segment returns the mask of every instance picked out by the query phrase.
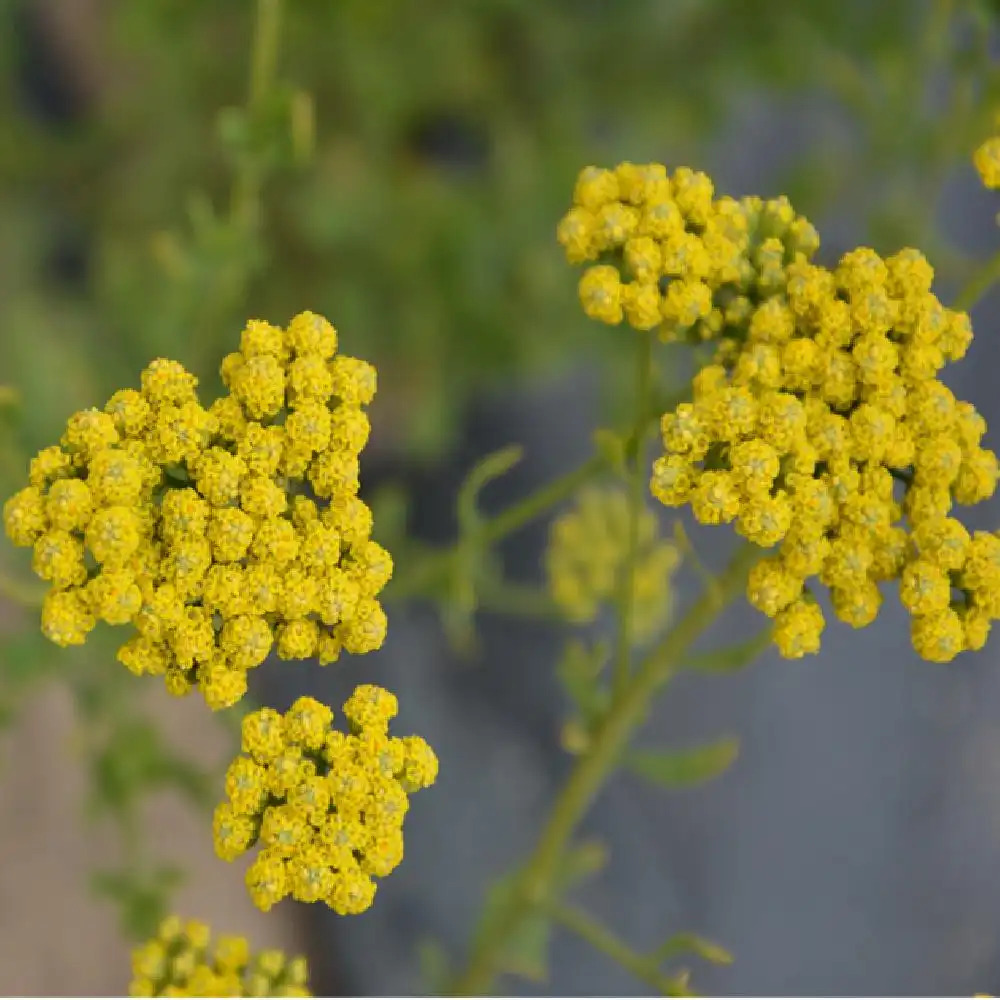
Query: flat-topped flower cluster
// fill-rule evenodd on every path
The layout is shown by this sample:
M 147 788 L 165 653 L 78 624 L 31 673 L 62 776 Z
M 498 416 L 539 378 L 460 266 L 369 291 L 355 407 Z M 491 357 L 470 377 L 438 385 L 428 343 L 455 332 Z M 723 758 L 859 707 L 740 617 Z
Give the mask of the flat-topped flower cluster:
M 81 644 L 98 621 L 133 626 L 135 634 L 119 649 L 119 659 L 133 674 L 162 676 L 169 692 L 180 696 L 197 686 L 213 710 L 232 706 L 246 691 L 246 671 L 260 664 L 274 647 L 281 658 L 335 661 L 343 649 L 356 654 L 378 649 L 386 633 L 386 618 L 376 596 L 392 574 L 391 556 L 371 539 L 372 513 L 359 497 L 359 455 L 370 433 L 364 409 L 376 393 L 376 369 L 362 360 L 337 354 L 337 331 L 321 316 L 302 312 L 285 328 L 254 320 L 244 328 L 239 351 L 225 357 L 220 370 L 228 392 L 205 409 L 196 397 L 196 379 L 176 362 L 158 358 L 142 373 L 140 389 L 118 390 L 104 407 L 73 414 L 59 445 L 44 449 L 30 464 L 30 484 L 4 504 L 4 526 L 15 544 L 34 547 L 34 571 L 52 586 L 42 609 L 42 630 L 59 645 Z
M 242 724 L 242 754 L 233 761 L 226 775 L 227 801 L 217 806 L 213 827 L 217 854 L 230 862 L 258 844 L 261 848 L 245 877 L 254 905 L 265 911 L 287 896 L 306 903 L 322 901 L 341 915 L 364 912 L 372 904 L 376 889 L 374 878 L 388 876 L 404 857 L 402 824 L 409 805 L 408 794 L 431 785 L 437 776 L 438 760 L 421 737 L 390 738 L 387 726 L 398 710 L 397 700 L 391 693 L 371 684 L 358 687 L 342 707 L 351 729 L 347 733 L 331 728 L 333 710 L 310 697 L 299 698 L 283 716 L 269 707 L 246 715 Z
M 965 649 L 981 649 L 1000 607 L 1000 538 L 989 532 L 970 533 L 951 513 L 954 504 L 973 505 L 993 495 L 998 479 L 997 455 L 980 444 L 987 426 L 972 404 L 958 401 L 937 376 L 944 364 L 963 358 L 973 337 L 968 315 L 944 307 L 931 290 L 933 269 L 920 253 L 909 248 L 885 259 L 866 247 L 849 253 L 831 270 L 810 261 L 818 243 L 814 230 L 783 201 L 722 201 L 736 239 L 730 266 L 700 264 L 696 279 L 662 253 L 645 256 L 651 219 L 661 216 L 685 220 L 673 237 L 692 249 L 696 242 L 718 246 L 719 209 L 709 180 L 681 167 L 671 178 L 662 167 L 625 164 L 612 171 L 585 169 L 576 187 L 576 205 L 559 227 L 571 262 L 610 252 L 614 262 L 589 269 L 579 289 L 585 312 L 611 323 L 622 318 L 609 304 L 616 296 L 632 326 L 715 342 L 715 357 L 694 377 L 693 400 L 662 416 L 663 455 L 653 465 L 650 489 L 668 507 L 687 505 L 704 524 L 735 522 L 736 531 L 764 549 L 778 548 L 753 569 L 747 590 L 750 602 L 775 620 L 774 639 L 783 656 L 796 657 L 818 651 L 825 618 L 807 583 L 814 577 L 829 590 L 835 615 L 857 628 L 872 623 L 882 602 L 881 583 L 898 579 L 900 600 L 911 613 L 913 646 L 924 658 L 946 662 Z M 699 308 L 679 318 L 666 307 L 674 285 L 700 281 Z M 639 287 L 659 290 L 659 320 L 652 311 L 638 323 L 626 304 Z M 582 219 L 627 219 L 610 237 L 602 223 L 585 239 Z M 603 307 L 595 312 L 595 271 L 600 268 Z M 633 277 L 609 292 L 612 272 Z
M 245 937 L 231 935 L 220 936 L 213 942 L 209 925 L 195 920 L 184 921 L 172 915 L 163 921 L 153 939 L 134 949 L 132 956 L 133 978 L 130 985 L 130 997 L 309 997 L 306 961 L 301 956 L 288 960 L 282 951 L 272 949 L 253 954 Z
M 556 604 L 570 622 L 586 624 L 596 621 L 601 608 L 614 599 L 626 568 L 629 546 L 628 498 L 621 489 L 590 487 L 580 491 L 573 506 L 553 521 L 544 558 L 549 589 Z M 672 578 L 682 559 L 676 544 L 659 536 L 657 519 L 651 510 L 644 507 L 640 510 L 637 531 L 637 561 L 634 569 L 632 597 L 635 637 L 640 643 L 652 636 L 668 619 L 673 605 Z

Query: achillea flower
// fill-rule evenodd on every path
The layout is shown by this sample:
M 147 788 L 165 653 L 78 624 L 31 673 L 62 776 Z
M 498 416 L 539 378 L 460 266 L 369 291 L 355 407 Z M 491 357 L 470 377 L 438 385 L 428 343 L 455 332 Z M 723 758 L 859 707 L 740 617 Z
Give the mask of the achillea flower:
M 681 167 L 670 179 L 664 167 L 623 164 L 611 171 L 584 170 L 559 235 L 572 262 L 602 260 L 586 274 L 580 288 L 585 312 L 608 323 L 617 319 L 607 304 L 615 281 L 620 302 L 628 302 L 633 284 L 655 282 L 663 296 L 661 337 L 713 340 L 716 356 L 693 380 L 694 399 L 662 417 L 663 455 L 653 464 L 650 491 L 667 506 L 690 505 L 697 520 L 709 524 L 734 522 L 737 531 L 764 549 L 778 548 L 751 573 L 747 598 L 775 621 L 774 639 L 783 655 L 795 658 L 818 650 L 824 616 L 806 584 L 813 576 L 830 589 L 834 614 L 854 627 L 864 627 L 878 615 L 883 581 L 900 580 L 900 599 L 913 616 L 912 644 L 924 658 L 946 662 L 964 649 L 982 648 L 992 620 L 1000 616 L 1000 565 L 994 555 L 1000 539 L 982 532 L 972 537 L 951 513 L 953 504 L 975 504 L 993 495 L 998 481 L 997 455 L 980 445 L 986 424 L 970 403 L 958 402 L 937 376 L 944 364 L 964 357 L 973 336 L 968 315 L 945 308 L 931 291 L 933 268 L 917 250 L 905 249 L 886 259 L 866 247 L 847 253 L 832 271 L 810 261 L 819 243 L 814 229 L 783 199 L 713 199 L 709 179 Z M 629 205 L 636 218 L 629 236 L 600 225 L 600 217 L 616 204 Z M 986 183 L 1000 185 L 999 147 L 986 143 L 975 158 Z M 685 311 L 690 282 L 702 283 L 712 301 Z
M 975 151 L 973 157 L 973 163 L 985 187 L 992 189 L 1000 189 L 1000 135 L 994 135 L 983 142 Z M 1000 128 L 1000 115 L 998 115 L 996 125 Z
M 306 960 L 301 956 L 288 960 L 280 950 L 265 950 L 252 955 L 247 939 L 237 936 L 220 936 L 213 943 L 209 926 L 198 921 L 183 922 L 174 915 L 163 921 L 155 938 L 133 950 L 130 995 L 137 997 L 309 997 Z
M 580 624 L 592 623 L 597 617 L 600 607 L 615 596 L 628 551 L 628 499 L 620 490 L 588 488 L 581 491 L 573 507 L 553 521 L 544 558 L 550 591 L 556 603 L 570 621 Z M 680 553 L 674 544 L 657 538 L 657 522 L 653 513 L 645 508 L 640 513 L 638 529 L 638 559 L 635 575 L 634 613 L 636 638 L 640 643 L 657 631 L 671 614 L 673 596 L 670 580 L 680 561 Z
M 216 808 L 213 826 L 217 856 L 232 861 L 257 845 L 260 849 L 245 877 L 253 904 L 265 911 L 288 896 L 303 902 L 324 902 L 340 915 L 364 912 L 373 902 L 377 879 L 390 874 L 403 858 L 402 822 L 409 805 L 408 794 L 433 784 L 439 764 L 431 748 L 419 737 L 398 738 L 388 736 L 389 721 L 397 712 L 396 698 L 383 688 L 362 684 L 342 706 L 351 730 L 347 733 L 331 728 L 333 711 L 310 697 L 300 697 L 284 715 L 267 708 L 246 715 L 242 724 L 242 754 L 233 761 L 226 775 L 227 800 Z
M 671 177 L 663 165 L 622 163 L 612 170 L 586 167 L 579 176 L 574 193 L 574 205 L 558 226 L 557 234 L 571 264 L 589 263 L 579 283 L 580 299 L 587 316 L 613 326 L 625 320 L 638 331 L 657 329 L 662 340 L 702 340 L 713 339 L 743 309 L 752 309 L 751 302 L 778 293 L 783 283 L 785 265 L 795 258 L 808 259 L 820 244 L 812 225 L 794 213 L 786 199 L 715 198 L 713 184 L 705 174 L 681 167 Z M 779 340 L 790 318 L 762 311 L 758 324 L 771 323 L 771 335 Z
M 213 710 L 231 706 L 246 691 L 246 671 L 260 664 L 274 647 L 283 659 L 318 656 L 324 664 L 337 659 L 342 649 L 360 654 L 380 647 L 387 623 L 376 596 L 392 574 L 391 556 L 370 538 L 372 514 L 358 497 L 358 457 L 368 438 L 369 423 L 362 409 L 375 396 L 375 370 L 364 361 L 336 354 L 336 330 L 321 316 L 303 312 L 284 329 L 254 319 L 244 328 L 239 351 L 224 358 L 221 371 L 229 392 L 206 409 L 197 401 L 195 377 L 174 361 L 158 358 L 141 374 L 141 388 L 116 391 L 103 410 L 86 410 L 71 417 L 60 445 L 44 449 L 31 463 L 30 484 L 4 504 L 4 527 L 15 545 L 34 547 L 34 571 L 52 585 L 42 610 L 42 632 L 58 645 L 81 644 L 98 621 L 135 627 L 136 634 L 119 649 L 119 659 L 132 673 L 163 676 L 169 692 L 182 696 L 197 687 Z M 319 505 L 300 494 L 310 492 L 321 499 Z

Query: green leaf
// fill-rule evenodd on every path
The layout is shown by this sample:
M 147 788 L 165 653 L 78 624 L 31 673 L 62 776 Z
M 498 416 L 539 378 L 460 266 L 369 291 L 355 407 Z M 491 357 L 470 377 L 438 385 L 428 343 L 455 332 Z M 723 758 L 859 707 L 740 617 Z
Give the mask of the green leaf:
M 175 866 L 163 865 L 146 872 L 137 871 L 125 868 L 114 870 L 99 870 L 91 875 L 91 887 L 93 892 L 110 900 L 118 906 L 120 927 L 127 938 L 134 941 L 142 941 L 152 936 L 159 924 L 171 910 L 171 894 L 183 881 L 183 873 Z
M 89 805 L 93 815 L 99 816 L 106 811 L 121 816 L 127 815 L 147 785 L 147 780 L 151 775 L 151 756 L 155 751 L 155 736 L 147 727 L 134 724 L 124 724 L 115 730 L 102 750 L 95 755 L 92 764 L 92 791 Z
M 608 859 L 608 848 L 602 841 L 592 839 L 581 842 L 567 849 L 562 857 L 554 879 L 556 886 L 564 892 L 581 881 L 595 874 L 604 868 Z
M 175 787 L 199 808 L 207 808 L 213 803 L 212 782 L 208 773 L 190 761 L 179 756 L 163 742 L 161 734 L 150 721 L 140 719 L 119 723 L 93 760 L 90 808 L 95 817 L 106 811 L 122 816 L 127 815 L 140 798 L 150 791 L 165 787 Z
M 534 909 L 522 914 L 514 930 L 509 933 L 498 957 L 497 967 L 502 971 L 520 976 L 534 982 L 545 982 L 548 974 L 548 949 L 551 930 L 551 920 L 544 912 Z M 476 943 L 492 938 L 497 925 L 504 922 L 507 912 L 515 903 L 515 897 L 519 889 L 518 874 L 503 877 L 490 888 L 476 934 Z
M 583 717 L 585 724 L 591 724 L 601 715 L 607 706 L 608 694 L 600 685 L 600 673 L 607 660 L 610 650 L 608 642 L 600 642 L 590 647 L 578 639 L 572 639 L 567 644 L 556 668 L 557 675 L 573 705 Z
M 772 641 L 772 628 L 768 625 L 752 638 L 744 642 L 726 648 L 692 656 L 685 663 L 685 669 L 706 673 L 733 673 L 750 665 L 762 653 L 768 649 Z
M 502 952 L 501 967 L 506 971 L 534 982 L 545 982 L 548 975 L 548 951 L 551 928 L 551 922 L 547 916 L 538 912 L 531 912 L 522 918 L 517 928 L 510 937 Z
M 214 806 L 216 795 L 213 789 L 213 781 L 208 772 L 194 763 L 176 756 L 165 756 L 152 771 L 151 779 L 154 784 L 161 784 L 174 787 L 194 805 L 202 810 L 209 810 Z
M 724 947 L 692 933 L 679 933 L 672 936 L 650 955 L 651 960 L 659 964 L 679 954 L 693 954 L 711 963 L 719 965 L 730 965 L 733 961 L 733 956 Z
M 262 101 L 253 111 L 240 107 L 228 107 L 219 112 L 216 121 L 216 137 L 223 152 L 234 166 L 251 161 L 260 171 L 269 172 L 275 168 L 308 162 L 315 145 L 315 114 L 312 98 L 308 93 L 275 83 Z
M 468 473 L 459 491 L 457 505 L 459 524 L 462 531 L 473 532 L 481 520 L 478 508 L 479 494 L 486 485 L 510 471 L 523 458 L 523 448 L 519 445 L 510 445 L 484 457 Z
M 638 751 L 629 755 L 626 761 L 628 767 L 651 782 L 667 787 L 682 787 L 700 784 L 720 775 L 734 762 L 738 754 L 739 742 L 734 738 L 727 738 L 704 746 L 686 750 L 672 751 Z

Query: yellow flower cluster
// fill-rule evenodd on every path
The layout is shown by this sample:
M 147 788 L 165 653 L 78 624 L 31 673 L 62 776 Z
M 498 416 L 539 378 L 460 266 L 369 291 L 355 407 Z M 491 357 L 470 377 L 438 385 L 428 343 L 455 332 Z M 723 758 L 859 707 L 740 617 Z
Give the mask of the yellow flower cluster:
M 574 506 L 552 523 L 544 561 L 552 598 L 570 621 L 580 624 L 594 622 L 601 606 L 615 596 L 628 551 L 628 499 L 621 490 L 590 487 L 580 491 Z M 671 577 L 681 560 L 676 545 L 657 538 L 658 524 L 653 513 L 644 507 L 640 514 L 638 529 L 639 550 L 634 580 L 633 613 L 636 640 L 642 643 L 657 631 L 670 615 L 673 599 Z
M 439 764 L 430 746 L 420 737 L 389 737 L 388 721 L 397 714 L 397 700 L 391 693 L 372 685 L 360 685 L 342 707 L 351 729 L 348 734 L 331 728 L 333 710 L 311 698 L 300 697 L 283 716 L 269 707 L 246 715 L 242 724 L 242 754 L 233 761 L 226 774 L 227 801 L 216 808 L 213 825 L 216 854 L 230 862 L 258 844 L 261 848 L 245 877 L 253 904 L 265 911 L 287 896 L 303 902 L 324 902 L 340 915 L 361 913 L 371 906 L 376 889 L 374 878 L 387 876 L 403 859 L 402 824 L 409 805 L 408 794 L 433 784 Z
M 199 921 L 184 921 L 173 915 L 163 921 L 154 939 L 134 949 L 132 956 L 133 979 L 130 985 L 130 996 L 139 997 L 309 997 L 306 960 L 300 956 L 290 960 L 279 950 L 265 950 L 252 955 L 247 940 L 238 936 L 220 936 L 213 944 L 209 926 Z
M 588 317 L 614 326 L 625 320 L 638 331 L 658 328 L 661 339 L 702 341 L 714 338 L 727 327 L 744 324 L 760 297 L 779 292 L 784 280 L 784 265 L 797 257 L 810 258 L 820 244 L 815 230 L 807 220 L 796 215 L 787 199 L 715 197 L 713 182 L 703 173 L 680 167 L 671 176 L 661 164 L 636 165 L 626 161 L 611 170 L 588 166 L 580 173 L 574 192 L 574 205 L 558 225 L 557 235 L 571 264 L 599 261 L 586 268 L 579 284 L 580 300 Z
M 985 187 L 989 189 L 1000 189 L 1000 135 L 994 135 L 983 142 L 975 151 L 973 155 L 973 163 Z M 998 115 L 995 123 L 997 128 L 1000 129 L 1000 115 Z
M 750 310 L 720 326 L 716 356 L 693 380 L 693 400 L 662 416 L 661 428 L 665 454 L 654 463 L 650 491 L 667 506 L 689 505 L 701 524 L 735 523 L 736 531 L 763 548 L 780 547 L 754 567 L 748 585 L 749 602 L 775 620 L 774 639 L 783 656 L 795 658 L 818 650 L 825 617 L 804 584 L 813 576 L 829 589 L 835 614 L 856 628 L 871 624 L 881 607 L 881 582 L 899 579 L 901 601 L 912 614 L 912 643 L 922 657 L 942 662 L 985 643 L 991 620 L 1000 616 L 1000 538 L 984 532 L 972 536 L 950 513 L 953 503 L 974 504 L 993 495 L 998 479 L 997 456 L 980 445 L 986 423 L 971 404 L 958 401 L 936 375 L 946 362 L 963 357 L 973 336 L 968 316 L 945 308 L 931 291 L 933 270 L 920 253 L 908 248 L 886 259 L 863 247 L 844 256 L 833 271 L 810 263 L 801 253 L 785 259 L 767 287 L 746 286 Z
M 342 649 L 357 655 L 379 648 L 386 633 L 386 616 L 375 597 L 393 573 L 390 555 L 370 538 L 372 514 L 359 497 L 359 455 L 370 433 L 364 407 L 376 391 L 376 370 L 364 361 L 337 354 L 337 332 L 323 317 L 307 312 L 296 316 L 285 329 L 254 319 L 243 330 L 239 352 L 226 356 L 220 369 L 228 392 L 206 409 L 197 401 L 195 378 L 176 362 L 158 358 L 141 375 L 141 388 L 116 391 L 105 407 L 73 414 L 59 445 L 45 449 L 30 463 L 30 484 L 4 504 L 5 530 L 16 545 L 34 547 L 34 571 L 51 585 L 42 610 L 42 632 L 59 646 L 82 643 L 97 621 L 134 626 L 136 634 L 119 649 L 118 658 L 132 673 L 162 676 L 169 692 L 181 696 L 197 685 L 212 709 L 228 708 L 245 694 L 247 670 L 260 664 L 274 647 L 281 658 L 335 661 Z M 306 493 L 325 501 L 320 508 Z

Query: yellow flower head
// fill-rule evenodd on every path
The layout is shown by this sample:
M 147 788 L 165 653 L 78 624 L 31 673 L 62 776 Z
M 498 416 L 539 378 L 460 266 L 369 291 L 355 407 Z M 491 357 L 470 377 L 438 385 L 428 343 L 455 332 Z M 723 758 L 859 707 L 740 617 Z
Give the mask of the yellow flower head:
M 134 628 L 135 640 L 126 638 L 118 657 L 132 673 L 162 676 L 170 692 L 181 696 L 197 688 L 214 710 L 234 704 L 246 692 L 246 671 L 262 663 L 274 647 L 283 659 L 318 657 L 323 664 L 336 660 L 342 650 L 356 655 L 380 648 L 388 625 L 377 596 L 392 575 L 392 557 L 371 539 L 372 513 L 359 498 L 359 457 L 371 430 L 363 409 L 376 393 L 376 372 L 367 362 L 337 354 L 337 332 L 323 317 L 307 312 L 293 318 L 286 330 L 260 320 L 249 320 L 240 337 L 240 349 L 222 360 L 221 375 L 230 392 L 204 409 L 196 395 L 197 379 L 174 360 L 156 359 L 140 374 L 141 389 L 119 389 L 102 409 L 84 410 L 70 417 L 59 445 L 44 449 L 31 462 L 28 485 L 3 504 L 4 530 L 15 544 L 32 548 L 34 572 L 53 587 L 42 613 L 43 633 L 61 645 L 83 642 L 97 619 Z M 322 498 L 319 505 L 301 495 L 309 492 Z
M 586 315 L 613 326 L 624 320 L 640 331 L 657 329 L 662 339 L 714 340 L 740 313 L 745 322 L 755 310 L 744 293 L 753 286 L 763 300 L 755 313 L 754 340 L 780 342 L 790 337 L 794 323 L 787 307 L 776 299 L 796 263 L 806 263 L 819 245 L 814 228 L 795 214 L 787 200 L 736 199 L 715 196 L 714 185 L 706 174 L 680 166 L 671 176 L 663 165 L 622 163 L 612 171 L 590 166 L 580 173 L 573 196 L 574 205 L 556 228 L 570 264 L 590 263 L 603 253 L 603 262 L 586 267 L 578 292 Z M 796 364 L 810 368 L 810 359 L 802 358 Z
M 976 150 L 973 157 L 973 162 L 984 186 L 990 189 L 1000 189 L 1000 136 L 993 136 L 981 144 Z
M 601 608 L 615 598 L 627 560 L 629 545 L 628 501 L 624 493 L 616 489 L 590 487 L 580 491 L 573 507 L 552 522 L 544 560 L 550 594 L 569 621 L 582 625 L 595 621 Z M 635 632 L 638 641 L 645 641 L 665 623 L 671 612 L 673 599 L 670 577 L 680 563 L 680 553 L 672 543 L 659 539 L 657 521 L 652 511 L 644 508 L 640 511 L 638 527 L 638 559 L 635 571 L 633 603 Z
M 385 877 L 403 857 L 402 823 L 408 808 L 408 795 L 435 782 L 439 762 L 428 744 L 418 736 L 400 740 L 387 735 L 387 726 L 399 707 L 393 694 L 373 685 L 361 685 L 344 704 L 344 713 L 353 728 L 347 733 L 331 728 L 333 712 L 311 697 L 300 697 L 284 715 L 267 708 L 246 715 L 242 724 L 242 754 L 231 763 L 226 778 L 227 801 L 217 806 L 213 828 L 216 854 L 231 861 L 257 846 L 261 848 L 246 874 L 246 885 L 254 904 L 265 911 L 288 896 L 307 902 L 324 901 L 339 913 L 358 913 L 370 905 L 375 892 L 371 876 Z
M 155 938 L 135 948 L 132 953 L 132 978 L 130 996 L 157 996 L 196 997 L 203 996 L 258 997 L 309 996 L 306 961 L 300 956 L 288 960 L 282 951 L 268 950 L 253 954 L 245 937 L 221 936 L 213 943 L 210 928 L 202 922 L 170 917 L 163 921 Z
M 701 524 L 735 523 L 736 530 L 764 550 L 781 546 L 750 574 L 749 601 L 776 621 L 773 637 L 783 655 L 796 657 L 818 651 L 823 618 L 806 585 L 813 577 L 830 589 L 835 614 L 856 628 L 875 619 L 883 597 L 882 583 L 898 581 L 900 599 L 915 617 L 912 638 L 921 653 L 939 661 L 982 644 L 1000 600 L 991 596 L 983 578 L 999 579 L 976 557 L 989 543 L 975 543 L 950 510 L 992 497 L 1000 475 L 995 452 L 981 445 L 986 424 L 970 404 L 958 401 L 937 375 L 945 364 L 965 356 L 973 336 L 968 315 L 944 307 L 932 291 L 933 268 L 919 251 L 907 247 L 886 258 L 866 246 L 845 253 L 833 269 L 812 262 L 820 242 L 815 229 L 784 199 L 717 197 L 710 179 L 696 171 L 625 163 L 611 171 L 588 167 L 579 176 L 571 209 L 556 232 L 570 262 L 586 264 L 578 291 L 585 313 L 602 322 L 658 330 L 661 339 L 714 343 L 714 353 L 693 380 L 693 397 L 662 416 L 663 453 L 653 464 L 649 490 L 667 507 L 689 506 Z M 595 588 L 561 570 L 557 598 L 586 619 L 595 613 Z M 1000 140 L 993 138 L 978 149 L 974 161 L 986 184 L 1000 187 Z M 579 552 L 592 551 L 604 588 L 611 573 L 593 540 L 574 542 Z

